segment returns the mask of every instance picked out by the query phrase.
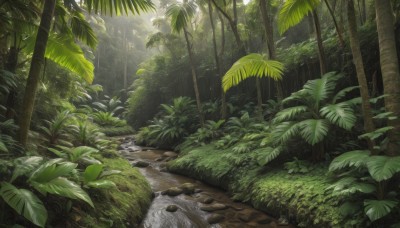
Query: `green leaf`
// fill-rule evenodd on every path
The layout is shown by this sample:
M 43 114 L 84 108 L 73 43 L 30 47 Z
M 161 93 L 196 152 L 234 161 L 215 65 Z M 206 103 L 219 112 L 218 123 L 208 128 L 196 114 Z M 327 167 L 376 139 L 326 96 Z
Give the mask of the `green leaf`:
M 85 146 L 81 146 L 73 149 L 72 150 L 70 154 L 70 160 L 73 162 L 75 162 L 86 156 L 88 156 L 93 153 L 97 153 L 99 151 L 96 149 L 91 147 Z
M 255 53 L 250 54 L 245 56 L 236 61 L 223 77 L 222 80 L 222 86 L 225 92 L 232 87 L 237 85 L 241 82 L 250 77 L 267 77 L 271 78 L 275 80 L 280 80 L 282 77 L 284 68 L 283 64 L 277 61 L 271 60 L 267 60 L 263 55 Z
M 322 108 L 321 107 L 320 114 L 323 116 L 327 119 L 333 124 L 337 125 L 347 130 L 351 130 L 351 129 L 354 125 L 356 121 L 357 120 L 353 110 L 348 104 L 344 102 L 345 103 L 334 104 L 328 105 Z
M 33 173 L 29 179 L 29 181 L 32 181 L 44 183 L 61 176 L 66 176 L 70 174 L 77 166 L 77 164 L 76 163 L 66 162 L 60 162 L 60 159 L 53 159 L 43 164 L 36 170 Z
M 312 145 L 314 145 L 322 141 L 328 133 L 329 128 L 329 124 L 327 120 L 323 119 L 310 119 L 299 122 L 299 126 L 300 130 L 300 134 L 304 140 L 308 143 Z
M 303 18 L 316 8 L 320 3 L 322 1 L 318 0 L 286 0 L 279 13 L 278 17 L 279 33 L 282 34 L 290 28 L 296 25 L 300 22 L 301 22 Z
M 28 156 L 26 157 L 21 157 L 14 160 L 14 164 L 15 168 L 13 172 L 12 178 L 11 178 L 10 182 L 12 182 L 17 178 L 20 176 L 27 174 L 31 172 L 37 167 L 38 167 L 43 160 L 43 157 L 35 156 Z
M 356 89 L 358 89 L 361 87 L 359 86 L 351 86 L 353 87 L 348 87 L 341 90 L 335 95 L 332 101 L 332 102 L 334 105 L 337 101 L 346 96 L 346 94 Z
M 335 171 L 340 170 L 347 167 L 353 167 L 357 168 L 365 166 L 367 160 L 370 156 L 370 151 L 366 150 L 354 150 L 356 151 L 347 152 L 335 158 L 331 163 L 329 167 L 329 171 L 331 172 Z
M 303 87 L 304 91 L 308 93 L 314 101 L 313 103 L 315 103 L 315 108 L 319 109 L 320 103 L 324 101 L 329 98 L 329 96 L 333 93 L 336 86 L 336 81 L 342 77 L 343 77 L 342 74 L 338 74 L 335 72 L 329 72 L 322 76 L 321 78 L 307 81 L 305 85 Z
M 299 127 L 298 123 L 287 121 L 289 122 L 283 122 L 278 125 L 272 130 L 271 135 L 271 136 L 274 142 L 275 141 L 283 143 L 289 140 L 299 133 Z
M 398 203 L 398 201 L 388 200 L 365 200 L 364 203 L 364 211 L 368 217 L 372 222 L 384 217 L 390 213 L 394 207 L 396 207 Z
M 8 152 L 7 146 L 1 141 L 0 142 L 0 152 Z
M 98 178 L 101 173 L 103 169 L 103 165 L 98 164 L 94 164 L 89 166 L 85 169 L 83 176 L 84 178 L 84 182 L 89 182 L 94 181 Z
M 171 19 L 171 27 L 173 31 L 178 33 L 180 32 L 187 27 L 187 25 L 195 14 L 196 10 L 196 5 L 192 2 L 178 2 L 169 6 L 166 11 L 166 15 Z
M 42 193 L 47 193 L 54 194 L 62 196 L 73 199 L 80 199 L 86 202 L 93 207 L 94 207 L 93 203 L 90 198 L 88 194 L 77 184 L 67 179 L 62 177 L 58 177 L 47 182 L 41 183 L 33 181 L 31 183 L 32 186 L 37 190 Z
M 98 181 L 93 181 L 86 183 L 86 186 L 93 188 L 112 188 L 116 187 L 116 185 L 113 181 L 107 180 L 96 180 Z
M 400 172 L 400 156 L 393 157 L 385 156 L 370 156 L 366 164 L 369 172 L 373 179 L 377 181 L 381 181 L 390 179 L 395 174 L 399 172 Z
M 44 227 L 46 223 L 47 219 L 47 211 L 42 202 L 35 194 L 28 190 L 24 189 L 18 189 L 14 186 L 6 182 L 2 182 L 0 190 L 0 194 L 4 201 L 19 214 L 23 216 L 37 226 Z
M 260 153 L 258 156 L 258 160 L 257 161 L 260 166 L 264 166 L 274 159 L 279 156 L 282 151 L 282 146 L 281 148 L 280 146 L 275 148 L 269 147 L 264 148 L 257 150 L 261 152 Z
M 360 139 L 364 139 L 368 138 L 372 140 L 374 140 L 385 134 L 389 131 L 395 128 L 391 126 L 386 126 L 388 127 L 383 127 L 375 130 L 375 131 L 367 133 L 364 134 L 359 136 Z
M 292 107 L 284 109 L 278 112 L 273 120 L 274 123 L 278 123 L 283 121 L 287 121 L 292 119 L 296 117 L 302 113 L 306 112 L 308 109 L 308 107 L 306 106 L 294 106 L 296 107 Z
M 350 202 L 344 202 L 339 208 L 339 212 L 344 216 L 351 216 L 355 214 L 360 211 L 361 207 L 360 203 Z

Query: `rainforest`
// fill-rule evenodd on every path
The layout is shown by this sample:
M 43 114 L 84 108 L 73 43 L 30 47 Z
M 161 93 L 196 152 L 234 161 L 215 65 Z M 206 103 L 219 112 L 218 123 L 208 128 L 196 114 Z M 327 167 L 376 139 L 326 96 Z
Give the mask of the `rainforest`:
M 233 228 L 353 227 L 400 228 L 400 0 L 0 0 L 0 227 L 48 227 Z

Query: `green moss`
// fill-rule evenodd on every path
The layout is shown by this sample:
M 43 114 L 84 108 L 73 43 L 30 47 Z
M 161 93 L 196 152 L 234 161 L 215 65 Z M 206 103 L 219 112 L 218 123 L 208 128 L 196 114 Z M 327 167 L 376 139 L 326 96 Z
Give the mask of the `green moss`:
M 101 159 L 103 163 L 107 168 L 121 170 L 123 175 L 117 175 L 109 176 L 108 179 L 113 181 L 118 187 L 111 189 L 92 189 L 88 190 L 95 206 L 94 209 L 84 206 L 80 208 L 74 208 L 69 220 L 70 226 L 75 227 L 137 227 L 144 216 L 151 203 L 152 191 L 149 184 L 136 168 L 134 168 L 124 159 L 118 157 L 116 158 L 103 158 Z
M 330 185 L 328 176 L 326 174 L 328 170 L 324 167 L 318 167 L 311 171 L 305 174 L 290 174 L 281 167 L 261 167 L 251 160 L 251 153 L 243 154 L 236 153 L 230 150 L 217 150 L 212 145 L 207 145 L 190 151 L 181 156 L 177 159 L 169 163 L 168 167 L 171 171 L 194 177 L 214 185 L 217 185 L 230 191 L 235 199 L 249 202 L 254 206 L 276 216 L 285 215 L 302 227 L 356 227 L 355 224 L 361 224 L 361 218 L 347 218 L 339 213 L 339 208 L 340 198 L 332 195 L 331 191 L 326 189 Z

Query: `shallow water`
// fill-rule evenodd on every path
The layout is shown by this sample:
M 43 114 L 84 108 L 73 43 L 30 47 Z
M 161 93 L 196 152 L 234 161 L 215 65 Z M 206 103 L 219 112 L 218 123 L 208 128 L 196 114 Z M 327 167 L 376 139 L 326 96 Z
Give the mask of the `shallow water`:
M 133 163 L 139 161 L 143 161 L 151 164 L 144 168 L 139 168 L 140 172 L 144 175 L 149 182 L 155 195 L 151 205 L 140 227 L 143 228 L 207 228 L 205 227 L 215 228 L 219 227 L 226 228 L 238 228 L 257 227 L 261 228 L 280 227 L 284 228 L 293 226 L 280 224 L 277 220 L 245 204 L 234 202 L 230 199 L 227 193 L 220 189 L 208 185 L 194 179 L 179 175 L 165 172 L 165 161 L 168 157 L 163 155 L 165 151 L 157 150 L 149 148 L 142 148 L 137 146 L 132 142 L 126 142 L 121 145 L 121 154 Z M 182 194 L 175 196 L 162 195 L 161 192 L 172 187 L 178 187 L 185 183 L 191 183 L 195 184 L 197 193 L 189 195 Z M 227 209 L 208 212 L 201 210 L 200 207 L 207 205 L 200 202 L 209 197 L 215 200 L 209 205 L 217 203 L 226 205 Z M 217 224 L 211 224 L 206 220 L 214 214 L 220 214 L 225 218 Z M 165 209 L 170 205 L 176 205 L 179 209 L 174 212 L 169 212 Z

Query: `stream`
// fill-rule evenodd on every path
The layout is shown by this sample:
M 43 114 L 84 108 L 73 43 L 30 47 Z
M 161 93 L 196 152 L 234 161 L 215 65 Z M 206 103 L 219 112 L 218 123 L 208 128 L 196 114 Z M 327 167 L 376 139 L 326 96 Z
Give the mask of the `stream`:
M 119 147 L 119 152 L 135 166 L 139 168 L 140 172 L 144 175 L 150 184 L 154 194 L 154 198 L 150 207 L 139 228 L 204 228 L 208 227 L 213 228 L 243 228 L 258 227 L 262 228 L 277 227 L 285 228 L 294 226 L 288 225 L 286 221 L 278 220 L 271 217 L 262 212 L 255 209 L 248 205 L 232 201 L 227 193 L 220 189 L 208 185 L 204 183 L 191 178 L 167 172 L 165 165 L 167 161 L 177 156 L 176 153 L 169 151 L 168 152 L 151 148 L 141 147 L 134 144 L 134 140 L 128 136 Z M 181 194 L 182 189 L 185 191 Z

